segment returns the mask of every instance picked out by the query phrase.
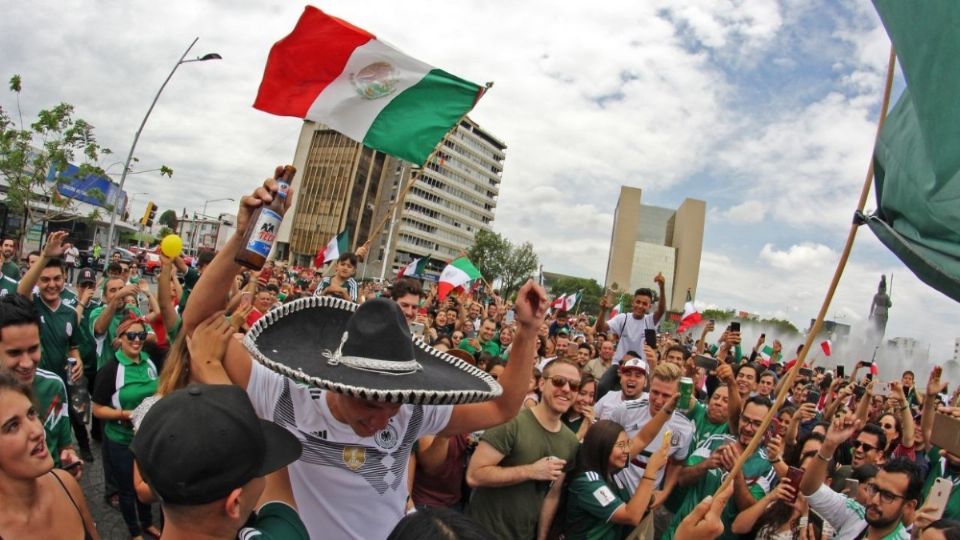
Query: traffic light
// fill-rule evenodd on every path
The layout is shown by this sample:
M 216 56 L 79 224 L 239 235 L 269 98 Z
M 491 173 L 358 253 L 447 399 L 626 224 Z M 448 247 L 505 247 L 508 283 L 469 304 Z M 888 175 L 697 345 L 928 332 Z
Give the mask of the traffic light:
M 146 228 L 152 227 L 154 219 L 156 215 L 157 210 L 157 206 L 150 200 L 147 204 L 144 215 L 140 221 L 141 225 L 142 225 Z

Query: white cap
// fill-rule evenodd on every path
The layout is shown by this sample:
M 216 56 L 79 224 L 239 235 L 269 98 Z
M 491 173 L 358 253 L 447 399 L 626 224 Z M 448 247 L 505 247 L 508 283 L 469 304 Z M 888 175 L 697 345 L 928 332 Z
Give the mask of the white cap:
M 648 373 L 649 369 L 647 362 L 640 358 L 632 357 L 622 361 L 620 364 L 620 370 L 633 369 L 640 369 L 646 374 Z

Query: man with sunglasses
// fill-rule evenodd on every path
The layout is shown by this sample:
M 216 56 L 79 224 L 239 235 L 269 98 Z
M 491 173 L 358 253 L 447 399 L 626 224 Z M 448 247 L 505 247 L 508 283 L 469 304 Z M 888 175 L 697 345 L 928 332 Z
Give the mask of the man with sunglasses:
M 540 402 L 531 409 L 525 409 L 512 420 L 485 432 L 468 466 L 466 477 L 468 484 L 475 489 L 466 513 L 477 520 L 496 538 L 535 538 L 543 538 L 550 526 L 558 505 L 565 474 L 573 468 L 579 442 L 575 434 L 561 422 L 561 417 L 573 404 L 580 387 L 580 373 L 577 364 L 559 358 L 546 365 L 539 386 L 542 396 Z
M 850 444 L 853 452 L 851 465 L 855 467 L 866 464 L 882 465 L 886 458 L 884 451 L 887 444 L 887 439 L 884 431 L 878 424 L 867 423 L 857 435 L 855 440 Z
M 867 500 L 865 505 L 832 490 L 825 482 L 828 462 L 839 444 L 849 439 L 860 427 L 861 421 L 854 415 L 847 415 L 834 421 L 829 428 L 824 442 L 815 459 L 808 467 L 800 484 L 800 490 L 806 497 L 811 509 L 824 518 L 836 531 L 835 540 L 872 539 L 908 540 L 910 536 L 903 524 L 903 515 L 916 509 L 923 485 L 923 479 L 916 464 L 905 458 L 895 458 L 883 464 L 876 476 L 863 486 Z

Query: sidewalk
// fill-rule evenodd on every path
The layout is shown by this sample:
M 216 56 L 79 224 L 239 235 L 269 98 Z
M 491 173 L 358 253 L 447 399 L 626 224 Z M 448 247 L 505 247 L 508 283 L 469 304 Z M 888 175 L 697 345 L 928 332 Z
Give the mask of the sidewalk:
M 93 518 L 102 540 L 130 540 L 129 533 L 119 510 L 111 507 L 104 501 L 104 494 L 102 458 L 99 443 L 91 439 L 91 447 L 96 460 L 92 463 L 85 463 L 83 475 L 80 482 Z M 159 504 L 152 505 L 154 522 L 160 528 L 160 509 Z M 151 539 L 150 535 L 145 535 L 145 539 Z

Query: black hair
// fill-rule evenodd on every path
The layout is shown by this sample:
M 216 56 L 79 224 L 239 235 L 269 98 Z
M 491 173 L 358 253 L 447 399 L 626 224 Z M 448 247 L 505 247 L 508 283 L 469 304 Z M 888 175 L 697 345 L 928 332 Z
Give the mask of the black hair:
M 556 319 L 557 318 L 558 319 L 562 317 L 567 319 L 568 315 L 568 314 L 567 310 L 563 309 L 561 309 L 557 311 Z
M 491 540 L 495 538 L 481 524 L 463 513 L 440 507 L 428 507 L 409 514 L 399 521 L 388 536 L 386 540 L 418 540 L 425 538 L 444 540 Z
M 897 473 L 907 475 L 909 480 L 907 488 L 904 493 L 904 499 L 908 501 L 913 500 L 919 503 L 922 491 L 924 480 L 919 467 L 913 460 L 905 457 L 897 457 L 887 461 L 880 469 L 887 473 Z
M 401 278 L 394 283 L 391 289 L 391 298 L 395 301 L 403 297 L 412 294 L 422 298 L 423 292 L 420 282 L 412 278 Z
M 579 343 L 578 349 L 587 349 L 591 354 L 592 355 L 593 350 L 591 346 L 585 342 L 580 344 Z
M 960 521 L 952 519 L 943 518 L 934 522 L 927 527 L 929 529 L 935 529 L 941 532 L 946 540 L 960 540 Z
M 349 261 L 355 268 L 358 264 L 358 258 L 354 252 L 345 252 L 338 257 L 337 262 Z
M 62 273 L 66 274 L 65 264 L 63 259 L 58 257 L 54 257 L 47 260 L 43 267 L 44 269 L 51 268 L 59 268 Z
M 744 364 L 739 365 L 735 371 L 735 376 L 739 374 L 743 369 L 753 369 L 754 371 L 756 380 L 759 381 L 761 371 L 760 370 L 758 365 L 753 363 L 748 362 Z
M 907 370 L 902 373 L 901 377 L 908 375 L 908 374 L 914 377 L 915 379 L 915 375 L 914 372 L 910 370 Z
M 652 300 L 654 296 L 653 291 L 649 288 L 639 288 L 634 292 L 634 296 L 646 296 Z
M 878 450 L 882 453 L 886 452 L 887 442 L 887 438 L 883 429 L 878 425 L 874 423 L 868 423 L 862 427 L 861 433 L 865 433 L 875 435 L 878 439 Z
M 203 267 L 209 264 L 214 258 L 216 254 L 214 251 L 205 250 L 198 253 L 197 258 L 197 267 Z
M 110 262 L 107 267 L 107 274 L 114 273 L 122 273 L 123 269 L 119 262 Z
M 901 419 L 899 415 L 891 412 L 881 414 L 878 420 L 882 420 L 883 416 L 891 416 L 894 421 L 894 428 L 898 435 L 895 439 L 887 441 L 887 446 L 895 448 L 901 442 L 903 434 L 902 423 Z
M 41 254 L 40 250 L 32 250 L 27 254 L 27 258 L 29 258 L 31 256 L 38 256 L 38 258 Z
M 741 411 L 745 410 L 748 404 L 754 404 L 762 406 L 768 409 L 772 408 L 773 404 L 771 400 L 764 396 L 758 395 L 754 395 L 746 400 Z
M 803 459 L 803 448 L 806 443 L 811 440 L 815 440 L 823 443 L 825 440 L 825 436 L 811 431 L 799 437 L 796 443 L 793 447 L 793 451 L 789 453 L 789 456 L 783 456 L 788 465 L 796 467 L 801 467 Z M 832 470 L 829 466 L 827 470 Z
M 260 290 L 263 291 L 270 292 L 274 294 L 279 294 L 279 288 L 277 285 L 271 284 L 267 284 Z
M 849 477 L 849 478 L 857 480 L 862 484 L 872 479 L 876 476 L 879 469 L 875 464 L 864 464 L 857 467 L 853 468 Z
M 680 345 L 673 345 L 666 349 L 664 356 L 665 357 L 671 352 L 677 351 L 681 352 L 684 360 L 689 359 L 690 353 L 684 346 Z
M 485 364 L 485 371 L 489 373 L 494 367 L 500 365 L 505 367 L 505 362 L 500 358 L 489 353 L 481 352 L 478 356 L 478 363 L 482 360 Z
M 0 342 L 2 342 L 2 330 L 9 326 L 31 325 L 36 325 L 39 331 L 41 323 L 40 315 L 33 302 L 18 294 L 8 294 L 0 297 Z
M 619 436 L 624 430 L 623 426 L 613 420 L 601 419 L 588 429 L 577 456 L 577 465 L 571 479 L 584 472 L 591 471 L 599 473 L 606 480 L 610 480 L 616 471 L 610 471 L 610 457 Z

